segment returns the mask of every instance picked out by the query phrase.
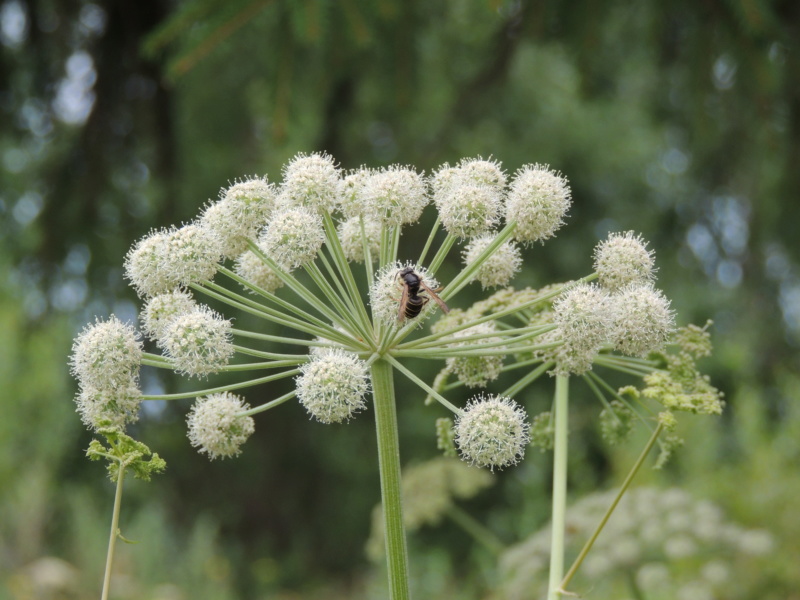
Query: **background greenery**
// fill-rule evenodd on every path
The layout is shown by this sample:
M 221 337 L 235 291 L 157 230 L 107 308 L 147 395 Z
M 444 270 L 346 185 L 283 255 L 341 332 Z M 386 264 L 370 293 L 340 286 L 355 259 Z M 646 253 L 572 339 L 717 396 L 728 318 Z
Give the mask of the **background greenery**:
M 122 259 L 129 246 L 151 228 L 187 221 L 230 180 L 257 173 L 279 181 L 281 165 L 298 151 L 328 150 L 346 168 L 402 163 L 428 170 L 466 156 L 493 156 L 512 171 L 524 163 L 545 162 L 569 176 L 575 198 L 568 224 L 553 241 L 530 252 L 519 282 L 536 286 L 581 276 L 591 270 L 591 248 L 610 231 L 640 231 L 657 253 L 660 285 L 673 300 L 682 324 L 714 319 L 715 356 L 703 365 L 728 396 L 727 414 L 713 422 L 685 419 L 689 442 L 666 471 L 644 474 L 640 483 L 677 485 L 717 503 L 742 526 L 771 530 L 777 544 L 765 568 L 738 574 L 736 598 L 795 598 L 800 585 L 800 515 L 793 508 L 800 493 L 800 374 L 800 242 L 800 3 L 790 0 L 557 1 L 285 0 L 127 0 L 105 3 L 59 0 L 4 0 L 0 6 L 0 212 L 2 216 L 0 314 L 0 386 L 2 393 L 0 473 L 0 598 L 93 597 L 99 588 L 113 491 L 100 466 L 82 458 L 90 438 L 76 417 L 66 362 L 73 336 L 96 315 L 135 319 L 138 303 L 122 277 Z M 345 426 L 322 426 L 293 404 L 262 417 L 240 460 L 210 463 L 189 448 L 183 425 L 188 403 L 147 410 L 133 432 L 169 462 L 166 475 L 127 488 L 121 529 L 140 544 L 121 549 L 115 593 L 120 598 L 286 598 L 381 597 L 382 574 L 364 556 L 371 507 L 378 501 L 374 435 L 369 412 Z M 492 558 L 448 523 L 412 536 L 413 572 L 419 597 L 484 597 L 497 581 Z M 547 521 L 549 457 L 532 451 L 523 466 L 496 474 L 496 485 L 464 506 L 508 543 L 519 540 Z M 616 485 L 637 451 L 636 444 L 612 451 L 600 444 L 594 423 L 599 407 L 576 385 L 570 488 L 575 497 Z M 400 389 L 403 462 L 434 457 L 432 414 Z M 144 373 L 145 390 L 178 390 L 181 382 Z M 524 398 L 533 414 L 550 406 L 549 389 Z M 250 392 L 250 402 L 279 394 L 276 388 Z M 418 364 L 414 369 L 432 378 L 437 365 Z

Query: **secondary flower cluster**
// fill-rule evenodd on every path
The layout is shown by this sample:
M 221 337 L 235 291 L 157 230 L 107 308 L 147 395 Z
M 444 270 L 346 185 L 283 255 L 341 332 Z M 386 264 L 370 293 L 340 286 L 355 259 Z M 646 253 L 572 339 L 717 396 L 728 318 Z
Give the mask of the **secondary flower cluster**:
M 343 172 L 327 154 L 298 155 L 285 166 L 279 185 L 259 176 L 234 183 L 187 225 L 151 232 L 132 247 L 125 260 L 125 275 L 144 302 L 140 318 L 143 332 L 163 354 L 146 353 L 136 331 L 113 317 L 88 327 L 76 340 L 71 366 L 81 385 L 77 408 L 90 428 L 112 425 L 122 428 L 136 419 L 140 401 L 177 396 L 142 396 L 137 383 L 141 364 L 203 379 L 224 371 L 274 373 L 227 386 L 198 391 L 188 418 L 190 442 L 211 458 L 235 456 L 254 429 L 252 416 L 296 397 L 311 417 L 322 423 L 341 423 L 365 409 L 370 392 L 376 395 L 373 366 L 387 364 L 453 413 L 454 423 L 449 438 L 467 462 L 492 469 L 516 464 L 532 437 L 525 410 L 513 398 L 542 373 L 583 374 L 596 364 L 653 376 L 643 394 L 663 401 L 673 380 L 643 358 L 662 349 L 674 330 L 674 316 L 664 295 L 654 287 L 653 253 L 631 232 L 611 235 L 595 251 L 595 272 L 579 281 L 519 292 L 506 287 L 522 265 L 522 248 L 552 237 L 563 224 L 572 199 L 565 177 L 540 164 L 524 166 L 509 178 L 499 162 L 477 158 L 443 166 L 427 177 L 404 165 Z M 501 394 L 477 394 L 459 408 L 442 395 L 446 387 L 485 387 L 509 371 L 536 364 Z M 400 259 L 401 229 L 418 221 L 431 202 L 437 214 L 424 248 L 410 249 L 417 260 Z M 236 329 L 231 321 L 197 300 L 200 296 L 249 314 L 281 329 L 281 335 Z M 233 390 L 294 377 L 295 389 L 252 409 Z M 407 356 L 444 361 L 444 370 L 430 387 L 401 363 Z M 472 281 L 499 291 L 465 311 L 452 304 L 458 293 Z M 452 280 L 440 282 L 436 273 L 456 244 L 461 244 L 462 269 Z M 428 334 L 406 341 L 436 310 L 445 313 Z M 264 341 L 302 349 L 280 354 L 253 346 Z M 229 284 L 234 281 L 248 293 L 243 295 Z M 286 287 L 292 299 L 280 297 Z
M 725 519 L 720 508 L 706 500 L 696 500 L 681 489 L 640 488 L 629 491 L 622 499 L 584 565 L 583 571 L 595 593 L 617 598 L 620 592 L 613 589 L 613 574 L 628 574 L 625 584 L 633 580 L 639 596 L 699 600 L 748 596 L 737 591 L 733 575 L 743 565 L 770 553 L 774 544 L 771 533 L 760 529 L 747 529 Z M 513 599 L 546 596 L 547 577 L 550 549 L 549 527 L 535 533 L 503 554 L 500 561 L 503 583 L 503 598 Z M 615 492 L 588 495 L 568 509 L 566 518 L 567 544 L 581 544 L 589 537 L 614 497 Z M 627 585 L 621 588 L 630 591 Z

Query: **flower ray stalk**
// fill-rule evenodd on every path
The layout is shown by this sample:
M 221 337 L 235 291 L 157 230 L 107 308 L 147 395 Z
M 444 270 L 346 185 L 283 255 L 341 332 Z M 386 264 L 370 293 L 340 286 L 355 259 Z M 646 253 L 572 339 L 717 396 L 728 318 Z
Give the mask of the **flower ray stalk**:
M 280 325 L 296 329 L 303 332 L 328 338 L 341 335 L 342 334 L 323 321 L 307 313 L 300 319 L 262 305 L 249 299 L 240 296 L 234 292 L 211 282 L 206 282 L 201 286 L 193 283 L 190 287 L 194 290 L 225 303 L 233 307 Z
M 558 592 L 562 594 L 567 594 L 566 589 L 602 531 L 635 476 L 639 470 L 658 439 L 663 429 L 663 424 L 659 423 L 653 432 L 645 447 L 635 463 L 627 475 L 619 491 L 604 515 L 593 534 L 587 541 L 561 582 L 558 587 Z
M 442 243 L 432 261 L 428 269 L 431 274 L 435 275 L 438 270 L 441 266 L 457 239 L 454 235 L 448 233 L 445 239 Z
M 350 324 L 338 313 L 330 308 L 322 302 L 309 290 L 293 276 L 280 267 L 277 263 L 263 253 L 254 243 L 250 242 L 250 250 L 260 258 L 265 264 L 271 268 L 282 281 L 308 304 L 331 321 L 351 332 Z
M 296 392 L 294 390 L 274 400 L 264 404 L 236 414 L 235 417 L 242 417 L 251 416 L 268 410 L 278 406 L 290 400 L 296 396 Z
M 461 413 L 462 411 L 447 400 L 432 388 L 425 383 L 411 371 L 405 367 L 391 355 L 385 355 L 385 359 L 391 363 L 397 369 L 429 395 L 435 399 L 452 412 L 457 415 Z
M 437 216 L 418 260 L 416 264 L 423 264 L 426 257 L 431 247 L 441 224 L 441 219 L 437 212 Z
M 171 394 L 155 395 L 143 395 L 141 400 L 177 400 L 197 397 L 254 386 L 292 376 L 300 373 L 300 369 L 293 369 L 276 374 L 260 378 L 228 385 L 189 392 Z
M 304 269 L 309 275 L 327 299 L 329 300 L 340 317 L 349 324 L 349 329 L 355 331 L 363 339 L 369 339 L 369 335 L 363 324 L 357 319 L 355 310 L 352 308 L 352 304 L 347 300 L 343 300 L 330 285 L 314 262 L 304 265 Z
M 500 395 L 512 398 L 550 369 L 554 363 L 550 361 L 547 361 L 520 379 L 500 394 Z

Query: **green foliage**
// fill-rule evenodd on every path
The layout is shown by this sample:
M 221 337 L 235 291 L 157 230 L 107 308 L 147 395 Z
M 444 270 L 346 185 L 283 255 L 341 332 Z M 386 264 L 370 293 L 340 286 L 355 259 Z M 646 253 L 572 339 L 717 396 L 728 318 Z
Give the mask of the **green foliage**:
M 97 432 L 106 438 L 108 446 L 104 446 L 100 441 L 95 439 L 91 441 L 86 452 L 87 457 L 93 461 L 105 459 L 109 461 L 107 468 L 110 480 L 116 482 L 122 472 L 130 468 L 136 478 L 146 481 L 150 481 L 152 475 L 163 472 L 166 467 L 166 462 L 144 444 L 135 440 L 121 431 L 117 426 L 98 427 Z

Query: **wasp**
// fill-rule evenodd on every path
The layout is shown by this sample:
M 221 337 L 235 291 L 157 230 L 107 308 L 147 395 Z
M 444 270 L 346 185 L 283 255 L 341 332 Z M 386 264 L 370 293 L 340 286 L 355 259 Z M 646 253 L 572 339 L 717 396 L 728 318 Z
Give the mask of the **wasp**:
M 423 278 L 411 267 L 407 267 L 397 272 L 397 279 L 401 280 L 403 290 L 398 311 L 398 321 L 412 319 L 418 316 L 424 307 L 432 298 L 441 308 L 446 313 L 450 311 L 445 302 L 435 293 L 440 289 L 434 290 L 426 285 Z

